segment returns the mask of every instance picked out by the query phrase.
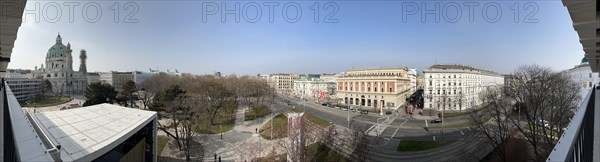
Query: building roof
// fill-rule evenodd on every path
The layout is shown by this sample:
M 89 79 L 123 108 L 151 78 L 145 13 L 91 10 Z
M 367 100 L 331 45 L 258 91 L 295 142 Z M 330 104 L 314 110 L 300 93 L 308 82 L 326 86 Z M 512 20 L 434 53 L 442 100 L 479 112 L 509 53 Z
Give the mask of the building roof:
M 75 160 L 86 161 L 91 161 L 103 155 L 133 135 L 148 123 L 156 118 L 156 112 L 147 111 L 108 104 L 100 104 L 91 106 L 66 110 L 47 112 L 35 114 L 35 118 L 39 121 L 40 125 L 53 142 L 58 145 L 61 145 L 60 156 L 63 161 L 71 161 Z
M 56 44 L 49 48 L 47 54 L 46 59 L 53 58 L 67 58 L 68 49 L 71 48 L 66 46 L 62 43 L 62 39 L 60 35 L 61 34 L 59 34 L 56 39 Z
M 390 70 L 403 69 L 407 69 L 405 70 L 409 69 L 407 67 L 403 67 L 397 66 L 398 67 L 391 66 L 389 67 L 378 67 L 362 68 L 353 68 L 348 71 L 355 71 L 372 70 Z
M 429 70 L 438 69 L 442 69 L 447 70 L 445 69 L 451 70 L 449 69 L 462 70 L 468 70 L 477 71 L 494 74 L 499 75 L 501 75 L 500 74 L 493 71 L 485 70 L 486 69 L 481 69 L 466 65 L 458 64 L 435 64 L 430 67 L 426 69 L 425 70 L 425 71 Z

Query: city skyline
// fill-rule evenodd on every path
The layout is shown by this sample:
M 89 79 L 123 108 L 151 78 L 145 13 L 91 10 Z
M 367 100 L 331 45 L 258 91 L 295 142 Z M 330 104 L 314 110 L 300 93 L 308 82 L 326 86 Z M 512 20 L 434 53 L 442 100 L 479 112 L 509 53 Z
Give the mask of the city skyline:
M 161 1 L 126 3 L 120 3 L 121 12 L 118 23 L 113 22 L 113 3 L 97 2 L 103 13 L 99 22 L 89 22 L 89 18 L 81 17 L 81 8 L 91 6 L 86 2 L 79 2 L 73 16 L 69 15 L 66 4 L 56 3 L 62 12 L 60 20 L 50 20 L 57 15 L 43 15 L 42 9 L 51 8 L 53 1 L 29 1 L 25 8 L 24 19 L 17 38 L 9 68 L 19 68 L 32 69 L 44 60 L 48 48 L 54 45 L 54 38 L 60 32 L 65 44 L 70 42 L 75 52 L 85 48 L 88 53 L 88 71 L 125 71 L 155 69 L 176 69 L 194 74 L 211 74 L 217 71 L 226 74 L 249 75 L 279 73 L 338 73 L 354 68 L 397 66 L 416 68 L 420 71 L 434 64 L 465 64 L 506 74 L 523 64 L 537 64 L 550 67 L 554 70 L 565 70 L 577 65 L 584 55 L 567 11 L 560 1 L 544 1 L 531 4 L 520 3 L 519 22 L 513 22 L 514 10 L 510 10 L 515 4 L 507 2 L 496 2 L 502 11 L 499 21 L 493 23 L 481 13 L 474 13 L 472 22 L 464 2 L 436 2 L 418 3 L 406 1 L 394 2 L 369 2 L 359 1 L 328 3 L 318 3 L 321 14 L 319 21 L 313 21 L 314 11 L 313 2 L 302 1 L 278 4 L 279 9 L 297 4 L 302 12 L 301 20 L 293 23 L 279 11 L 274 9 L 273 23 L 270 19 L 267 6 L 262 3 L 256 3 L 262 10 L 262 15 L 256 23 L 251 16 L 240 16 L 238 23 L 233 15 L 225 15 L 225 23 L 219 13 L 209 14 L 210 7 L 233 7 L 239 2 L 240 10 L 256 7 L 254 3 L 242 1 L 238 2 L 215 3 L 186 1 L 174 3 Z M 460 21 L 453 22 L 452 15 L 441 15 L 438 22 L 434 16 L 425 14 L 425 21 L 416 13 L 408 11 L 411 7 L 435 7 L 436 3 L 445 8 L 455 3 L 462 6 Z M 526 6 L 540 9 L 533 14 L 534 22 L 525 22 L 529 12 Z M 125 19 L 129 10 L 125 10 L 125 6 L 136 6 L 139 10 L 129 19 Z M 479 12 L 483 6 L 491 6 L 489 2 L 478 2 Z M 328 19 L 323 19 L 335 8 L 339 9 Z M 39 14 L 39 22 L 34 21 Z M 74 58 L 74 62 L 79 62 L 79 58 Z

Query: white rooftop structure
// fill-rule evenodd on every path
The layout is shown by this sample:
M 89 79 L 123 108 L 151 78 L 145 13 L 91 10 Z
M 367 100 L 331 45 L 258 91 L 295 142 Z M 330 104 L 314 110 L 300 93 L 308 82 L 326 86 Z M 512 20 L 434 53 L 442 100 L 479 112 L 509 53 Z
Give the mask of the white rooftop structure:
M 54 144 L 61 146 L 60 157 L 63 161 L 91 161 L 105 154 L 130 137 L 149 123 L 156 122 L 156 112 L 127 108 L 115 105 L 107 104 L 100 104 L 87 107 L 58 111 L 39 113 L 34 115 L 42 129 Z M 152 137 L 156 138 L 156 131 Z

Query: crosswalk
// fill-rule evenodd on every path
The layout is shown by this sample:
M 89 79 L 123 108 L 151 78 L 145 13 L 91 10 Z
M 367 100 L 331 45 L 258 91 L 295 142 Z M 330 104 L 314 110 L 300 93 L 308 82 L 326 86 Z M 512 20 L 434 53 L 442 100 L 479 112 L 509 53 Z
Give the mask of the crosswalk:
M 381 135 L 386 128 L 395 120 L 397 116 L 392 116 L 394 117 L 386 117 L 378 119 L 378 122 L 380 119 L 384 119 L 382 122 L 377 124 L 373 126 L 368 130 L 367 131 L 368 134 L 372 136 L 377 136 Z

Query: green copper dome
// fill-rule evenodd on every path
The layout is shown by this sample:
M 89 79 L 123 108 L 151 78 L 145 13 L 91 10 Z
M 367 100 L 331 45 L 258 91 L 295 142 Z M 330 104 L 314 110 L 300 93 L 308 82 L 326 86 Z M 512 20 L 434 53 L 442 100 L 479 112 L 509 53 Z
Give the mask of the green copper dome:
M 582 60 L 581 59 L 581 64 L 588 63 L 588 59 L 584 56 Z
M 66 58 L 69 48 L 63 44 L 62 45 L 62 40 L 59 34 L 56 39 L 56 44 L 49 48 L 48 52 L 47 53 L 47 59 L 50 58 Z

